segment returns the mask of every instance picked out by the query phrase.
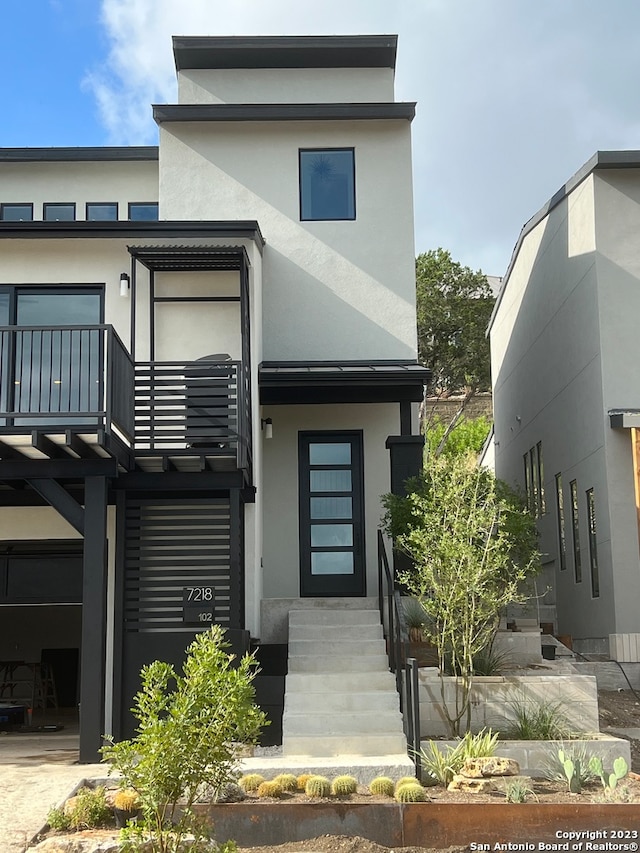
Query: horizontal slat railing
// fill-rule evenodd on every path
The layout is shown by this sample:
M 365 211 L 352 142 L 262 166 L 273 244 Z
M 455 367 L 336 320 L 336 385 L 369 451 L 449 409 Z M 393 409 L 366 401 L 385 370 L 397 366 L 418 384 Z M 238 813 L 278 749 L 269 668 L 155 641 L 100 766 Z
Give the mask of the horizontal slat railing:
M 111 326 L 106 325 L 70 326 L 0 326 L 0 431 L 5 432 L 26 427 L 86 426 L 108 430 L 115 426 L 126 440 L 133 441 L 133 407 L 132 403 L 133 365 L 129 354 Z
M 250 458 L 250 422 L 246 404 L 246 377 L 242 363 L 233 361 L 198 361 L 190 363 L 160 362 L 135 363 L 135 450 L 168 453 L 194 450 L 214 455 L 238 454 L 238 467 L 246 467 Z

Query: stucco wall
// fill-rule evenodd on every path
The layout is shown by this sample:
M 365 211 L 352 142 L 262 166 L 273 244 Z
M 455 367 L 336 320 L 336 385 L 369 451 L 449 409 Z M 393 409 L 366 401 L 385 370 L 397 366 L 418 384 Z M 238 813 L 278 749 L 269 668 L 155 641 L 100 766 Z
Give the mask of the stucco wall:
M 180 71 L 178 75 L 179 102 L 186 104 L 211 103 L 320 103 L 393 101 L 394 71 L 389 68 L 370 68 L 330 69 L 312 68 L 282 69 L 265 68 L 253 69 L 190 69 Z
M 604 442 L 606 450 L 610 524 L 610 546 L 614 580 L 615 628 L 610 633 L 640 632 L 640 616 L 637 603 L 640 599 L 640 557 L 634 487 L 630 431 L 610 429 L 607 412 L 613 408 L 640 408 L 640 374 L 634 357 L 637 349 L 640 308 L 640 252 L 638 248 L 638 235 L 640 227 L 640 170 L 625 169 L 598 172 L 595 177 L 597 260 L 599 299 L 600 334 L 602 342 L 602 366 Z
M 48 162 L 0 163 L 0 203 L 34 203 L 33 220 L 43 220 L 43 203 L 62 202 L 76 202 L 76 220 L 85 220 L 87 202 L 118 202 L 118 219 L 128 220 L 128 202 L 155 202 L 158 198 L 158 161 L 95 162 Z
M 414 358 L 416 350 L 415 289 L 411 171 L 410 126 L 407 121 L 343 122 L 292 122 L 174 123 L 161 127 L 160 197 L 163 216 L 172 219 L 257 219 L 267 243 L 263 260 L 263 312 L 264 358 L 270 360 L 322 359 L 370 359 Z M 303 222 L 299 221 L 298 148 L 355 146 L 356 194 L 356 220 Z
M 523 240 L 491 331 L 494 402 L 496 475 L 523 488 L 524 484 L 523 455 L 542 441 L 546 511 L 539 520 L 540 548 L 554 564 L 559 631 L 578 638 L 605 637 L 614 623 L 614 588 L 612 582 L 607 482 L 604 445 L 605 425 L 599 318 L 600 300 L 597 292 L 593 178 L 588 178 L 559 204 Z M 597 524 L 600 598 L 592 597 L 588 545 L 586 489 L 594 488 Z M 572 538 L 569 483 L 577 481 L 582 569 L 582 583 L 575 583 Z M 555 475 L 562 473 L 567 554 L 567 569 L 559 571 Z
M 397 404 L 340 405 L 263 407 L 263 417 L 271 416 L 273 420 L 273 439 L 262 441 L 264 486 L 263 493 L 264 518 L 263 581 L 265 598 L 294 598 L 300 596 L 299 577 L 298 479 L 298 432 L 305 430 L 364 430 L 364 483 L 365 539 L 368 595 L 374 595 L 377 587 L 376 536 L 381 514 L 380 496 L 390 490 L 390 473 L 389 451 L 385 449 L 385 438 L 399 433 L 399 408 Z

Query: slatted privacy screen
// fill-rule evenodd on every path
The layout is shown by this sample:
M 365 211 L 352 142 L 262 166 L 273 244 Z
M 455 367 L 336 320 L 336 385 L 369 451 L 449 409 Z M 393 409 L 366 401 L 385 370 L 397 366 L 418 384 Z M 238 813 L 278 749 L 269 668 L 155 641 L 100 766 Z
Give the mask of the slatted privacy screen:
M 229 498 L 215 499 L 163 499 L 128 500 L 126 510 L 124 613 L 125 632 L 181 632 L 198 629 L 184 622 L 183 600 L 185 588 L 213 587 L 213 622 L 226 627 L 241 627 L 242 591 L 240 553 L 241 543 L 237 509 Z

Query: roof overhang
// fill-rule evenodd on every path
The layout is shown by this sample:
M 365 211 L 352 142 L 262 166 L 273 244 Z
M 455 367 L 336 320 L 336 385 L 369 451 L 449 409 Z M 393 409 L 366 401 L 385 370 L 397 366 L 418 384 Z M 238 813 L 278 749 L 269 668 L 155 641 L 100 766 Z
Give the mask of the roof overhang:
M 207 246 L 151 245 L 149 246 L 129 246 L 128 250 L 132 257 L 138 261 L 149 270 L 155 272 L 212 271 L 236 271 L 250 266 L 246 250 L 243 246 Z
M 161 239 L 175 238 L 182 239 L 245 239 L 253 241 L 261 252 L 265 242 L 257 221 L 253 220 L 243 221 L 174 221 L 140 222 L 121 220 L 117 221 L 77 221 L 73 222 L 45 221 L 16 222 L 8 221 L 0 221 L 0 238 L 66 238 L 126 238 Z
M 260 403 L 264 405 L 287 404 L 343 403 L 418 402 L 423 399 L 423 389 L 431 374 L 429 370 L 416 362 L 404 361 L 307 361 L 301 362 L 263 362 L 259 368 Z
M 621 428 L 625 429 L 634 428 L 640 428 L 640 409 L 617 409 L 608 411 L 611 428 Z
M 385 120 L 403 120 L 412 121 L 415 115 L 416 102 L 376 102 L 354 103 L 338 102 L 340 103 L 277 104 L 183 104 L 153 105 L 153 117 L 157 124 L 161 125 L 168 122 L 219 122 L 324 121 Z
M 277 36 L 205 37 L 173 36 L 173 47 L 176 70 L 199 69 L 295 68 L 323 68 L 372 67 L 395 68 L 398 35 L 307 36 Z

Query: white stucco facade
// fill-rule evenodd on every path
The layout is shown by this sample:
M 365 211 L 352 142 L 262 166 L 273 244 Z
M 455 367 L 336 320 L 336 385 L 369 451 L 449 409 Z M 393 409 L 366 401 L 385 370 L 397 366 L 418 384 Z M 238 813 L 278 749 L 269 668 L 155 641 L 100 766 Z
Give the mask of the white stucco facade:
M 540 546 L 557 611 L 557 632 L 573 636 L 578 648 L 608 652 L 609 636 L 640 633 L 640 556 L 630 428 L 612 428 L 609 412 L 638 408 L 640 386 L 632 355 L 637 337 L 636 317 L 640 308 L 640 257 L 635 236 L 640 222 L 640 171 L 631 151 L 599 153 L 552 203 L 523 228 L 490 328 L 494 393 L 496 475 L 525 489 L 525 455 L 541 444 L 545 511 L 539 513 Z M 562 566 L 559 510 L 557 494 L 558 475 L 561 483 L 566 557 Z M 627 154 L 626 168 L 611 168 L 611 157 Z M 572 490 L 577 499 L 574 521 Z

